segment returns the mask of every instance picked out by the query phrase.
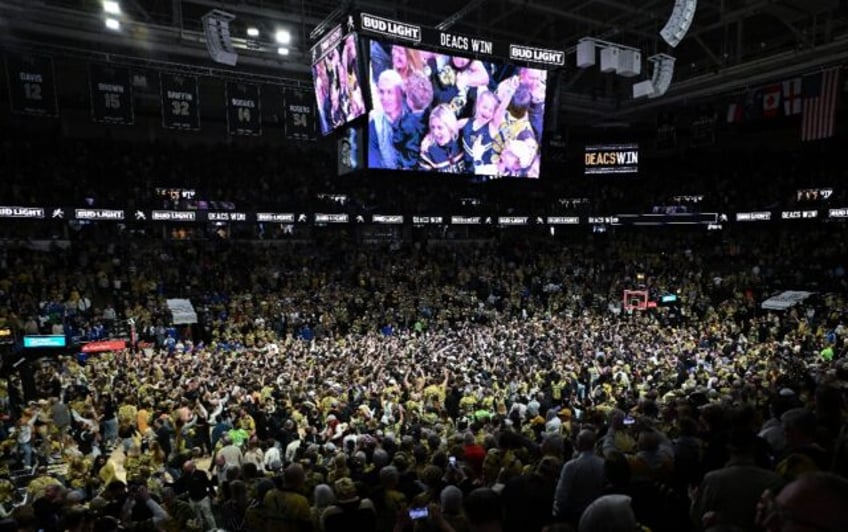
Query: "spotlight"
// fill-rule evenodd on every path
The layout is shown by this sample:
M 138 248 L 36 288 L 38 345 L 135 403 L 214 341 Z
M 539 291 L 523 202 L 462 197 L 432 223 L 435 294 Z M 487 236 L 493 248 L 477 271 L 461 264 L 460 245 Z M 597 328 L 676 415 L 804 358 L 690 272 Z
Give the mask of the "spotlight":
M 277 30 L 275 34 L 275 39 L 278 44 L 285 45 L 289 44 L 291 41 L 291 35 L 289 31 L 284 29 L 280 30 Z
M 277 51 L 279 55 L 284 56 L 285 56 L 289 55 L 290 51 L 289 48 L 285 47 L 278 47 Z
M 697 8 L 697 0 L 675 0 L 673 11 L 666 24 L 660 32 L 661 37 L 671 46 L 675 47 L 679 44 L 687 32 L 694 18 L 695 12 Z
M 105 21 L 105 26 L 110 30 L 115 31 L 119 31 L 121 26 L 119 20 L 112 18 L 107 18 Z
M 106 14 L 113 15 L 121 15 L 121 10 L 119 2 L 114 0 L 103 0 L 103 10 Z
M 254 27 L 248 27 L 246 31 L 247 35 L 250 37 L 254 38 L 258 37 L 260 32 L 259 32 L 258 28 Z

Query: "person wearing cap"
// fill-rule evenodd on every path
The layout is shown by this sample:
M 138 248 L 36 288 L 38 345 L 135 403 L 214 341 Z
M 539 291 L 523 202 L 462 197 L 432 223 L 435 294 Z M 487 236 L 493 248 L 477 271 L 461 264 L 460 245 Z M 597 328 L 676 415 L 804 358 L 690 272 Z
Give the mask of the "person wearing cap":
M 321 524 L 324 532 L 363 532 L 375 530 L 377 523 L 377 514 L 374 505 L 370 499 L 359 497 L 356 486 L 352 479 L 347 476 L 334 481 L 333 489 L 336 499 L 335 503 L 324 511 L 321 516 Z

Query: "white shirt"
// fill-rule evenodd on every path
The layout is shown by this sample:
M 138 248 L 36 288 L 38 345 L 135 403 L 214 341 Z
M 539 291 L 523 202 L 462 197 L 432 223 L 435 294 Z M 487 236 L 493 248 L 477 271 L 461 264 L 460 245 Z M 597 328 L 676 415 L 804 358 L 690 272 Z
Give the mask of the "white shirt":
M 270 469 L 271 463 L 276 460 L 280 461 L 282 464 L 282 459 L 280 449 L 275 446 L 272 446 L 265 452 L 263 460 L 263 464 L 266 469 Z

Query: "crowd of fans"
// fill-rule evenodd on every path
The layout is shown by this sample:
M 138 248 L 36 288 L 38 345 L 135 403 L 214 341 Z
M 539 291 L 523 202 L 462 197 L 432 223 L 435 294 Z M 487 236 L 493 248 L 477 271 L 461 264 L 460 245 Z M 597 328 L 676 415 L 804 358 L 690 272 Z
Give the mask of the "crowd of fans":
M 98 354 L 37 357 L 4 345 L 0 388 L 0 531 L 196 530 L 265 531 L 313 530 L 524 531 L 848 530 L 848 431 L 846 427 L 846 237 L 843 224 L 815 223 L 800 230 L 729 227 L 725 234 L 688 231 L 638 231 L 545 240 L 523 239 L 520 231 L 486 243 L 400 243 L 388 248 L 364 247 L 339 234 L 321 234 L 310 242 L 165 241 L 107 223 L 69 234 L 74 241 L 7 240 L 0 247 L 0 328 L 16 334 L 63 334 L 76 344 L 117 337 L 131 339 L 127 349 Z M 507 180 L 474 187 L 406 174 L 345 181 L 330 178 L 331 152 L 307 146 L 214 148 L 21 135 L 0 144 L 0 196 L 7 205 L 82 205 L 125 208 L 173 208 L 172 199 L 155 193 L 157 186 L 196 189 L 196 198 L 224 202 L 242 210 L 326 208 L 320 192 L 345 192 L 348 202 L 332 208 L 360 211 L 392 206 L 392 212 L 494 212 L 603 213 L 676 209 L 730 211 L 844 201 L 844 189 L 826 198 L 797 195 L 797 188 L 832 186 L 845 181 L 828 155 L 797 153 L 739 156 L 733 169 L 710 153 L 691 153 L 661 169 L 645 163 L 656 179 L 634 179 L 599 189 L 581 179 L 544 180 L 519 190 Z M 816 294 L 786 311 L 765 312 L 760 303 L 778 291 L 804 289 Z M 173 326 L 167 298 L 189 298 L 199 317 L 193 326 Z M 631 311 L 621 305 L 624 290 L 645 290 L 657 307 Z M 7 220 L 0 233 L 13 237 L 20 227 Z M 126 187 L 108 186 L 119 175 Z
M 249 242 L 80 241 L 43 251 L 28 243 L 5 247 L 0 256 L 0 324 L 25 334 L 60 333 L 84 341 L 120 335 L 131 318 L 140 338 L 134 348 L 112 353 L 24 362 L 35 368 L 38 397 L 24 399 L 18 372 L 5 363 L 3 449 L 8 475 L 0 484 L 5 530 L 327 530 L 635 530 L 788 530 L 791 524 L 813 530 L 845 530 L 848 458 L 844 411 L 846 290 L 844 228 L 835 225 L 806 233 L 691 234 L 590 235 L 570 243 L 504 240 L 500 243 L 368 249 L 337 238 L 324 243 L 263 245 Z M 780 313 L 764 312 L 759 304 L 776 290 L 808 287 L 819 294 L 802 305 Z M 646 289 L 654 300 L 675 293 L 677 304 L 630 312 L 620 305 L 624 289 Z M 200 318 L 194 327 L 172 327 L 165 298 L 189 297 Z

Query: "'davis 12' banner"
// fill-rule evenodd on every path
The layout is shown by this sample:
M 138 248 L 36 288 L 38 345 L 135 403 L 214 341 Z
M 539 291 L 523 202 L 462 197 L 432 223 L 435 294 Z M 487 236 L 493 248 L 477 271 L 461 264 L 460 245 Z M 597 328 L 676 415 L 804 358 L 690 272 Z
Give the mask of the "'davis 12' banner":
M 6 57 L 6 69 L 10 101 L 10 108 L 13 113 L 33 116 L 54 117 L 58 115 L 58 109 L 53 61 L 51 57 L 8 53 Z
M 168 129 L 199 130 L 199 114 L 198 77 L 165 73 L 160 73 L 161 85 L 161 98 L 163 127 Z
M 408 44 L 412 44 L 443 49 L 467 56 L 498 58 L 540 67 L 563 67 L 565 63 L 565 52 L 561 50 L 549 49 L 527 46 L 517 43 L 509 43 L 458 34 L 418 25 L 397 21 L 366 13 L 359 13 L 359 29 L 363 32 Z
M 97 123 L 125 125 L 133 125 L 134 117 L 131 76 L 128 68 L 96 63 L 90 63 L 89 76 L 92 118 Z
M 257 136 L 261 134 L 260 86 L 232 81 L 226 81 L 225 90 L 228 132 L 232 135 L 248 135 Z

